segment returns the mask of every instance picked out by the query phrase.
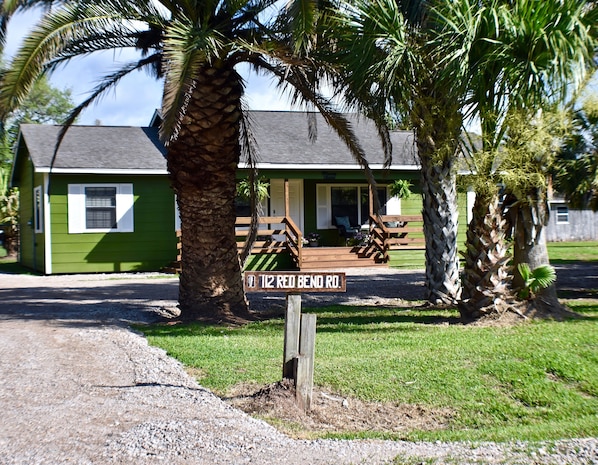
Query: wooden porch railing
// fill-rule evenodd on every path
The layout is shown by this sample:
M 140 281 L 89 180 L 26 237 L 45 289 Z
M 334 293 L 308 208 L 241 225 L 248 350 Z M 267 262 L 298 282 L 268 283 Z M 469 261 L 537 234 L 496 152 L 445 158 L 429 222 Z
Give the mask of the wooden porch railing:
M 371 215 L 369 219 L 369 241 L 365 245 L 352 248 L 361 257 L 366 257 L 372 259 L 377 263 L 389 261 L 388 250 L 425 249 L 425 241 L 423 233 L 423 219 L 421 215 L 384 215 L 378 217 Z M 288 252 L 296 266 L 301 269 L 303 265 L 303 233 L 290 217 L 282 216 L 268 216 L 258 218 L 258 227 L 257 238 L 251 249 L 251 253 L 272 254 Z M 238 217 L 236 221 L 236 234 L 238 251 L 240 252 L 245 248 L 249 235 L 250 217 Z M 182 257 L 181 233 L 179 229 L 177 233 L 178 243 L 177 263 L 172 267 L 172 271 L 179 271 Z
M 303 242 L 303 236 L 301 231 L 290 217 L 280 216 L 274 216 L 270 217 L 258 217 L 258 225 L 257 240 L 252 244 L 251 253 L 269 253 L 274 254 L 286 251 L 290 254 L 291 258 L 298 268 L 301 268 L 303 260 L 302 254 Z M 249 229 L 251 222 L 251 217 L 238 217 L 236 221 L 236 229 L 237 246 L 239 253 L 243 250 L 249 238 Z M 172 272 L 181 272 L 182 252 L 181 230 L 176 230 L 177 244 L 177 254 L 176 261 L 171 267 L 165 268 Z M 275 227 L 280 224 L 282 227 Z
M 365 256 L 372 256 L 379 253 L 383 262 L 389 262 L 388 250 L 394 250 L 419 249 L 425 249 L 425 239 L 423 231 L 423 219 L 422 215 L 384 215 L 378 216 L 370 215 L 369 222 L 369 233 L 370 239 L 364 250 Z
M 258 225 L 257 240 L 253 243 L 251 253 L 279 253 L 283 251 L 288 251 L 296 265 L 300 268 L 302 263 L 303 236 L 301 231 L 293 221 L 291 217 L 281 216 L 267 216 L 258 218 Z M 248 240 L 249 228 L 251 221 L 251 217 L 238 217 L 236 223 L 236 234 L 239 252 L 243 250 Z M 272 228 L 273 225 L 282 225 L 282 227 L 276 227 Z

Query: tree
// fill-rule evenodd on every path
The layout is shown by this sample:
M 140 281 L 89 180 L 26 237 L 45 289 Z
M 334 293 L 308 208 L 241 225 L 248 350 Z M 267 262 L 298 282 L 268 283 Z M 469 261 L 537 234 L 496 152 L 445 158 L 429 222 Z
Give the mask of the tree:
M 182 245 L 184 250 L 179 290 L 179 304 L 182 319 L 205 319 L 234 322 L 252 317 L 244 294 L 234 228 L 235 222 L 234 205 L 237 165 L 242 155 L 253 160 L 250 126 L 244 115 L 242 100 L 245 84 L 237 71 L 239 63 L 248 63 L 255 69 L 271 75 L 282 89 L 292 92 L 295 102 L 310 102 L 344 140 L 360 163 L 367 169 L 363 152 L 354 138 L 347 121 L 317 92 L 321 74 L 309 54 L 318 40 L 314 27 L 320 19 L 316 3 L 296 0 L 281 8 L 275 0 L 234 2 L 227 0 L 215 2 L 109 0 L 100 2 L 84 0 L 76 2 L 66 2 L 45 15 L 40 24 L 25 41 L 5 76 L 0 96 L 0 104 L 5 108 L 16 108 L 38 75 L 50 73 L 58 66 L 77 56 L 103 50 L 115 50 L 128 47 L 142 51 L 142 57 L 105 76 L 88 98 L 73 111 L 67 124 L 100 95 L 117 84 L 121 78 L 137 70 L 145 69 L 164 79 L 161 136 L 167 147 L 167 163 L 172 186 L 176 194 L 182 225 Z
M 5 170 L 0 170 L 0 224 L 4 233 L 2 238 L 3 246 L 6 250 L 8 257 L 16 256 L 18 249 L 18 224 L 19 198 L 17 189 L 9 188 L 9 172 Z
M 503 154 L 502 175 L 503 182 L 506 187 L 506 213 L 512 233 L 513 243 L 513 290 L 519 294 L 526 286 L 526 277 L 522 271 L 522 267 L 527 267 L 532 270 L 541 270 L 549 265 L 548 251 L 546 246 L 545 231 L 549 213 L 547 189 L 547 175 L 557 153 L 564 134 L 567 129 L 561 112 L 547 110 L 533 116 L 525 112 L 511 115 L 508 120 L 508 132 L 505 137 Z M 555 287 L 551 282 L 534 293 L 536 298 L 525 307 L 525 315 L 545 314 L 556 316 L 569 312 L 558 301 Z
M 1 179 L 0 186 L 0 223 L 4 229 L 4 245 L 9 256 L 16 256 L 18 248 L 18 226 L 19 196 L 18 189 L 10 187 L 10 177 L 12 170 L 13 155 L 19 131 L 20 124 L 27 123 L 50 123 L 57 124 L 66 118 L 74 106 L 71 97 L 71 90 L 61 90 L 50 85 L 46 77 L 42 77 L 34 85 L 32 89 L 19 108 L 7 116 L 5 123 L 6 130 L 0 136 L 0 148 L 2 155 L 0 162 L 0 175 Z
M 60 124 L 64 121 L 75 106 L 72 97 L 72 91 L 68 88 L 62 90 L 51 85 L 46 77 L 42 76 L 35 82 L 27 96 L 21 105 L 12 112 L 8 117 L 5 124 L 7 129 L 9 141 L 16 142 L 20 124 L 28 123 L 39 124 Z
M 424 233 L 426 242 L 426 276 L 427 300 L 436 303 L 454 303 L 460 295 L 459 266 L 457 250 L 458 215 L 456 182 L 457 170 L 456 162 L 462 124 L 461 106 L 464 95 L 458 81 L 453 80 L 446 68 L 454 65 L 444 61 L 440 50 L 431 40 L 443 26 L 438 22 L 439 17 L 430 14 L 430 7 L 435 2 L 379 0 L 357 0 L 347 2 L 343 8 L 346 13 L 343 24 L 334 28 L 340 32 L 334 44 L 340 52 L 333 59 L 345 66 L 344 85 L 348 103 L 363 106 L 368 116 L 373 112 L 384 117 L 389 113 L 398 114 L 400 120 L 414 130 L 419 159 L 421 164 L 421 181 L 423 200 Z
M 583 82 L 587 72 L 595 66 L 593 58 L 596 47 L 596 8 L 593 2 L 570 0 L 554 0 L 542 2 L 531 2 L 524 0 L 497 0 L 485 2 L 463 0 L 458 2 L 445 2 L 439 10 L 439 15 L 452 19 L 445 22 L 447 29 L 439 38 L 446 48 L 445 59 L 460 64 L 459 74 L 468 88 L 467 104 L 472 114 L 479 118 L 482 130 L 480 150 L 473 144 L 469 144 L 473 157 L 491 158 L 483 163 L 485 169 L 478 174 L 486 177 L 486 191 L 476 199 L 466 250 L 468 256 L 464 271 L 464 292 L 460 307 L 463 318 L 474 318 L 499 311 L 497 303 L 504 303 L 504 286 L 495 283 L 502 283 L 506 264 L 502 254 L 493 254 L 486 250 L 486 238 L 495 238 L 499 243 L 504 239 L 502 234 L 496 234 L 496 226 L 503 224 L 502 210 L 497 207 L 498 189 L 494 188 L 496 177 L 487 175 L 499 173 L 501 148 L 510 128 L 510 117 L 515 114 L 536 115 L 544 106 L 562 103 L 568 92 L 573 92 Z M 544 214 L 536 215 L 541 209 L 541 195 L 529 196 L 530 192 L 522 192 L 530 201 L 520 203 L 520 226 L 533 234 L 527 234 L 525 243 L 515 244 L 524 251 L 520 257 L 538 256 L 540 262 L 547 260 L 545 237 L 542 233 Z M 559 308 L 555 293 L 550 305 Z
M 581 107 L 573 111 L 571 116 L 572 124 L 572 131 L 565 139 L 561 150 L 553 167 L 552 172 L 555 190 L 564 195 L 571 206 L 578 209 L 589 208 L 598 212 L 598 95 L 594 94 L 587 97 L 583 102 Z

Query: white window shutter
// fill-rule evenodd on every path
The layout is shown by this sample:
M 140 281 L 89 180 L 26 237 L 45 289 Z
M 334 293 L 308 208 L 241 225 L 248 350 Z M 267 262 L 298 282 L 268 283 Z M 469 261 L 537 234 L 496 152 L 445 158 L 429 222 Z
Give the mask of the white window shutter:
M 79 184 L 69 184 L 68 187 L 67 210 L 68 220 L 68 230 L 69 234 L 75 234 L 84 232 L 85 228 L 85 199 L 83 185 Z
M 133 184 L 119 184 L 117 191 L 116 205 L 117 225 L 117 230 L 120 232 L 134 232 L 134 224 L 133 207 L 134 203 Z
M 328 185 L 317 185 L 316 199 L 317 213 L 317 229 L 327 229 L 332 227 L 331 220 L 330 195 L 330 189 Z

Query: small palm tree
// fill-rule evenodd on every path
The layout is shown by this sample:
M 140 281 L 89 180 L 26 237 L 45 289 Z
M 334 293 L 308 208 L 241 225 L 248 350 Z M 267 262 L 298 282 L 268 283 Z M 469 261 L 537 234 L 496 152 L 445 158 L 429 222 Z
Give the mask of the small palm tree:
M 528 263 L 521 263 L 516 266 L 523 280 L 522 286 L 519 290 L 518 295 L 519 299 L 532 299 L 537 292 L 550 286 L 556 281 L 556 273 L 554 268 L 549 265 L 543 265 L 536 268 L 532 271 Z
M 291 91 L 295 102 L 307 102 L 320 112 L 347 144 L 362 166 L 368 168 L 363 152 L 354 138 L 347 121 L 331 107 L 317 90 L 321 76 L 310 54 L 318 39 L 314 27 L 320 19 L 316 3 L 298 0 L 281 5 L 275 0 L 223 0 L 219 2 L 154 0 L 141 1 L 115 0 L 96 1 L 83 0 L 75 2 L 62 2 L 45 15 L 41 22 L 25 40 L 3 80 L 0 96 L 0 107 L 6 110 L 18 106 L 37 77 L 76 57 L 100 51 L 133 48 L 142 51 L 142 57 L 105 76 L 88 98 L 73 111 L 67 125 L 85 108 L 130 73 L 145 69 L 164 80 L 161 135 L 167 149 L 167 164 L 181 216 L 183 257 L 179 294 L 181 318 L 232 321 L 251 317 L 243 288 L 235 232 L 234 204 L 237 166 L 242 156 L 254 160 L 249 125 L 243 106 L 244 82 L 237 70 L 239 64 L 244 63 L 273 77 L 283 90 Z

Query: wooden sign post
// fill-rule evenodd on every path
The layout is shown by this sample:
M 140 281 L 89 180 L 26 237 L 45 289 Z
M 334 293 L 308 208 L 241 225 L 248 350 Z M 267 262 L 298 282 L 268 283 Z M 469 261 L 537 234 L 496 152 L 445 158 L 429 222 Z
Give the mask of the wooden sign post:
M 326 272 L 266 272 L 257 271 L 244 273 L 245 292 L 286 292 L 286 301 L 283 356 L 283 378 L 294 380 L 297 402 L 304 411 L 309 411 L 311 407 L 313 384 L 316 324 L 316 314 L 301 314 L 301 292 L 346 292 L 346 277 L 344 273 Z

